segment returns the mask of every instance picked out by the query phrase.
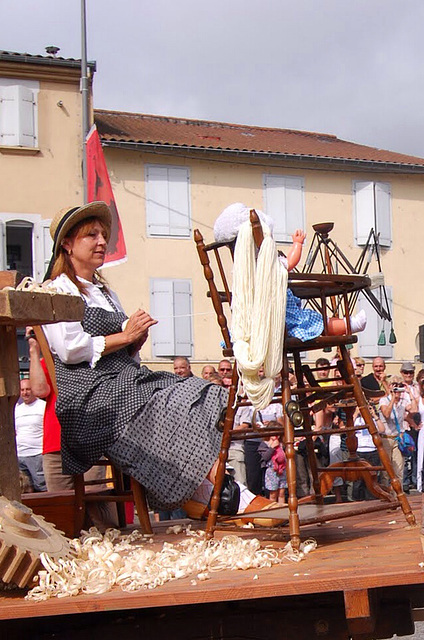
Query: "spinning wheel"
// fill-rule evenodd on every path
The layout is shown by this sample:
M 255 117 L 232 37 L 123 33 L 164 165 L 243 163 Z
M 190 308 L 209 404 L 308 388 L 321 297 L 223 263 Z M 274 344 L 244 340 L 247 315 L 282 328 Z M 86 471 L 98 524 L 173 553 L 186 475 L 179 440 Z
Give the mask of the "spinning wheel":
M 359 291 L 370 291 L 371 281 L 368 275 L 355 273 L 355 269 L 347 261 L 343 270 L 334 267 L 334 256 L 340 257 L 341 253 L 328 237 L 332 223 L 315 226 L 316 236 L 308 256 L 308 264 L 304 273 L 290 272 L 288 283 L 294 294 L 323 314 L 324 332 L 315 339 L 305 342 L 286 336 L 284 350 L 281 395 L 274 396 L 273 402 L 280 402 L 286 409 L 294 396 L 298 398 L 299 409 L 303 416 L 303 426 L 295 429 L 292 412 L 284 411 L 284 428 L 266 428 L 262 430 L 262 436 L 283 435 L 287 462 L 288 506 L 266 510 L 266 519 L 271 516 L 288 524 L 292 545 L 298 549 L 300 542 L 300 525 L 329 520 L 384 508 L 400 506 L 409 524 L 415 524 L 415 519 L 399 481 L 396 477 L 373 420 L 363 391 L 354 371 L 347 347 L 358 340 L 354 335 L 332 336 L 328 330 L 328 313 L 345 316 L 348 335 L 351 331 L 350 314 Z M 231 303 L 231 290 L 226 276 L 222 252 L 228 249 L 232 257 L 234 246 L 217 243 L 206 245 L 199 230 L 195 230 L 194 235 L 197 249 L 225 345 L 223 353 L 226 358 L 233 355 L 232 346 L 224 306 Z M 347 461 L 319 469 L 315 456 L 313 438 L 330 433 L 328 429 L 314 430 L 309 410 L 336 402 L 345 402 L 347 421 L 345 432 L 349 455 Z M 215 485 L 207 525 L 208 535 L 224 522 L 218 516 L 219 496 L 225 473 L 225 465 L 231 440 L 258 437 L 250 430 L 233 430 L 235 412 L 239 406 L 246 406 L 250 403 L 237 396 L 238 382 L 237 367 L 234 367 L 223 431 L 223 436 Z M 331 488 L 335 476 L 341 476 L 349 480 L 363 478 L 368 488 L 380 501 L 363 506 L 351 503 L 342 509 L 326 508 L 323 497 Z M 323 387 L 315 376 L 315 370 L 302 365 L 300 355 L 302 351 L 320 350 L 326 347 L 337 347 L 342 358 L 337 368 L 340 378 L 326 379 L 332 384 Z M 295 439 L 299 437 L 305 437 L 309 464 L 312 474 L 314 495 L 299 501 L 296 494 L 296 470 Z M 356 406 L 359 410 L 380 456 L 381 466 L 374 467 L 359 458 L 356 452 L 357 444 L 355 430 L 352 417 Z M 252 209 L 250 216 L 255 244 L 259 248 L 263 240 L 262 228 L 256 212 Z M 377 472 L 383 468 L 389 476 L 393 493 L 377 484 Z M 297 383 L 295 388 L 291 388 L 289 382 L 289 355 L 293 360 Z M 212 256 L 215 261 L 221 281 L 222 289 L 217 286 L 211 264 Z M 316 263 L 318 255 L 322 261 L 321 274 L 307 270 Z M 248 513 L 256 518 L 265 517 L 263 512 Z

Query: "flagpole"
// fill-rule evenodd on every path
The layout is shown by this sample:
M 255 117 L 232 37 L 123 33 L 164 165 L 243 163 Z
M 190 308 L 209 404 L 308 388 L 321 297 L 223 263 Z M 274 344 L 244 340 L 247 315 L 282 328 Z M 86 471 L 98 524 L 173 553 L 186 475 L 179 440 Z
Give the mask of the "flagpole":
M 82 105 L 82 165 L 83 191 L 84 203 L 87 203 L 87 166 L 86 143 L 86 139 L 89 129 L 89 90 L 88 83 L 87 50 L 86 19 L 86 5 L 85 0 L 81 0 L 81 83 Z

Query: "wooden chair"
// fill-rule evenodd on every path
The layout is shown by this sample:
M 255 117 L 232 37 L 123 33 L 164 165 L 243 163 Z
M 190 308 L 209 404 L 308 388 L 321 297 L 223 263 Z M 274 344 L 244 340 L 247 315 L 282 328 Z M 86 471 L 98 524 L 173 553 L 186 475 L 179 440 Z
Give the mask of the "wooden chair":
M 111 470 L 111 477 L 95 480 L 84 480 L 84 474 L 75 474 L 74 479 L 74 520 L 73 535 L 77 536 L 83 527 L 88 503 L 115 503 L 118 515 L 119 527 L 126 527 L 124 502 L 134 502 L 141 528 L 143 533 L 152 533 L 152 530 L 144 487 L 134 478 L 130 478 L 130 489 L 125 489 L 123 475 L 121 471 L 108 460 L 99 460 L 95 466 L 109 466 Z M 53 357 L 41 326 L 35 326 L 34 330 L 53 386 L 53 390 L 57 396 L 57 388 Z M 42 494 L 38 494 L 38 498 L 29 498 L 40 510 L 40 504 L 43 499 Z M 86 490 L 96 485 L 102 485 L 102 490 L 98 491 Z M 106 491 L 104 490 L 105 483 L 111 484 L 113 489 Z M 54 502 L 60 504 L 60 500 L 56 497 Z M 44 499 L 48 501 L 48 493 Z M 66 499 L 69 503 L 69 498 L 67 494 Z
M 415 519 L 401 485 L 396 477 L 370 413 L 363 389 L 355 375 L 347 346 L 358 341 L 355 335 L 329 336 L 327 313 L 329 309 L 343 309 L 348 334 L 351 330 L 349 300 L 352 294 L 370 285 L 368 276 L 322 273 L 289 273 L 289 285 L 295 295 L 308 302 L 323 315 L 324 330 L 322 335 L 307 342 L 286 336 L 283 361 L 281 394 L 274 396 L 273 402 L 280 402 L 283 406 L 284 428 L 260 429 L 260 436 L 283 435 L 287 462 L 288 506 L 264 512 L 249 513 L 249 517 L 273 517 L 287 521 L 293 546 L 298 549 L 300 542 L 300 526 L 377 510 L 401 506 L 408 523 L 415 524 Z M 227 251 L 233 258 L 234 244 L 214 243 L 206 245 L 200 230 L 194 230 L 194 238 L 202 267 L 225 346 L 223 350 L 224 357 L 234 356 L 224 305 L 231 305 L 231 290 L 226 274 Z M 312 401 L 314 411 L 336 401 L 346 410 L 346 439 L 349 452 L 348 461 L 324 468 L 319 468 L 314 452 L 314 438 L 318 435 L 329 435 L 329 429 L 313 430 L 310 414 Z M 218 517 L 219 498 L 224 476 L 229 447 L 232 440 L 258 438 L 258 432 L 251 429 L 233 431 L 234 416 L 238 407 L 251 405 L 246 399 L 237 397 L 238 379 L 237 367 L 234 366 L 225 420 L 216 480 L 207 523 L 207 532 L 210 536 L 218 526 L 231 526 L 231 520 Z M 324 505 L 324 495 L 329 492 L 335 476 L 342 476 L 347 482 L 363 478 L 369 488 L 380 501 L 342 505 Z M 301 352 L 337 346 L 341 356 L 337 369 L 342 380 L 334 378 L 326 380 L 335 383 L 330 386 L 322 387 L 314 375 L 315 370 L 302 365 Z M 295 439 L 299 437 L 305 437 L 314 495 L 298 500 L 296 493 L 296 468 Z M 381 466 L 373 467 L 358 457 L 353 412 L 358 407 L 380 456 Z M 293 395 L 298 397 L 303 426 L 296 429 L 287 410 Z M 263 238 L 262 227 L 255 211 L 251 210 L 250 217 L 256 246 L 260 248 Z M 377 483 L 377 472 L 384 468 L 389 475 L 396 498 Z M 297 383 L 296 388 L 291 388 L 289 382 L 289 355 L 293 360 Z M 212 260 L 219 280 L 215 282 Z M 342 431 L 331 429 L 332 434 Z
M 75 474 L 74 479 L 75 503 L 76 510 L 75 517 L 75 530 L 80 531 L 83 527 L 88 505 L 95 503 L 112 503 L 116 505 L 119 527 L 124 528 L 127 524 L 124 503 L 131 502 L 135 504 L 140 524 L 140 528 L 143 533 L 152 533 L 147 503 L 143 486 L 135 478 L 130 478 L 130 489 L 125 489 L 123 472 L 106 458 L 99 461 L 93 466 L 107 467 L 111 468 L 111 474 L 106 477 L 95 480 L 86 480 L 83 474 Z M 91 488 L 99 485 L 103 486 L 100 491 L 90 491 Z M 112 489 L 104 490 L 105 484 L 112 485 Z

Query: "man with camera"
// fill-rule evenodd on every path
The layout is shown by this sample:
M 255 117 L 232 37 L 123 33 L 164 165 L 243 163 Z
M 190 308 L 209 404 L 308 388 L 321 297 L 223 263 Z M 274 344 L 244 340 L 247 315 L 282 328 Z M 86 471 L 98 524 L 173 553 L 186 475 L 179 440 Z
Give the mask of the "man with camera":
M 412 413 L 418 411 L 417 401 L 410 390 L 405 385 L 401 376 L 395 375 L 390 378 L 389 391 L 388 395 L 381 398 L 379 402 L 380 416 L 386 430 L 381 434 L 383 441 L 383 446 L 391 461 L 394 471 L 402 487 L 403 483 L 404 459 L 398 445 L 398 437 L 405 431 L 404 422 L 406 413 Z M 382 483 L 389 487 L 390 482 L 387 472 L 382 472 Z M 405 392 L 405 399 L 401 398 Z
M 404 489 L 408 494 L 410 490 L 416 488 L 417 484 L 417 445 L 419 429 L 421 421 L 421 416 L 417 413 L 412 412 L 405 415 L 404 426 L 405 430 L 410 434 L 415 444 L 415 449 L 412 451 L 410 456 L 405 457 L 404 464 L 404 476 L 403 481 Z M 405 386 L 405 390 L 402 394 L 402 401 L 408 402 L 408 392 L 411 392 L 418 403 L 420 393 L 418 383 L 414 380 L 415 368 L 412 362 L 402 362 L 400 372 Z

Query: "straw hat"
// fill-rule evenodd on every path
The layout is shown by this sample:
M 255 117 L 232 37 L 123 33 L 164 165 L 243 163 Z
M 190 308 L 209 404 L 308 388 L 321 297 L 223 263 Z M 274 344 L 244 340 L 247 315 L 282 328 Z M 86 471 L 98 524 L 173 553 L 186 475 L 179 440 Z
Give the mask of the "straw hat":
M 111 211 L 104 201 L 96 201 L 81 206 L 73 207 L 66 207 L 58 212 L 50 224 L 50 234 L 54 242 L 54 256 L 56 256 L 63 240 L 72 228 L 78 223 L 87 218 L 94 217 L 99 218 L 104 224 L 107 231 L 107 242 L 110 238 L 112 220 Z

